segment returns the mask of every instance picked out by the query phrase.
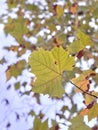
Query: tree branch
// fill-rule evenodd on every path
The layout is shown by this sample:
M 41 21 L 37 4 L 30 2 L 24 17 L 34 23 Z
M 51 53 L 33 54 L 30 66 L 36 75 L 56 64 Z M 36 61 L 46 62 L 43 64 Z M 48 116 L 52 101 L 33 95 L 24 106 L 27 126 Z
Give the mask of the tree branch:
M 76 85 L 71 81 L 69 82 L 84 93 L 96 98 L 98 98 L 98 96 L 97 96 L 86 91 L 85 91 Z

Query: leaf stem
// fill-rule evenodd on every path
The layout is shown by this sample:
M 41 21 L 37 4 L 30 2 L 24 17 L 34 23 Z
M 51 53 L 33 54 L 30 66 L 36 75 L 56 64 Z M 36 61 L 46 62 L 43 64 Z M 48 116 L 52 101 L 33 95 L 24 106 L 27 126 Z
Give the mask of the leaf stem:
M 71 81 L 69 82 L 84 93 L 89 95 L 95 98 L 98 98 L 98 96 L 97 96 L 86 91 L 85 91 L 76 85 Z

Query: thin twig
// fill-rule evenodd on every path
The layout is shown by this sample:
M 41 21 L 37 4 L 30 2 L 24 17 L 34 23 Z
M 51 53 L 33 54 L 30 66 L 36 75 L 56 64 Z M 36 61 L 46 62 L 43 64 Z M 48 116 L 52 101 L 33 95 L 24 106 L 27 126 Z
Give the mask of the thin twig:
M 96 98 L 98 98 L 98 96 L 97 96 L 86 91 L 85 91 L 76 85 L 71 81 L 69 82 L 84 93 Z

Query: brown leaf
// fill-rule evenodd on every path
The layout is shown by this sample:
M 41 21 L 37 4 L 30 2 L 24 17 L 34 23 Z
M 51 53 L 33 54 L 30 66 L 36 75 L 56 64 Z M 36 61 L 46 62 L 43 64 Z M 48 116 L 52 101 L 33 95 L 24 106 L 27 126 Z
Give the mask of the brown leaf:
M 8 81 L 10 79 L 11 75 L 10 71 L 10 67 L 8 67 L 8 69 L 6 71 L 6 80 Z
M 81 115 L 83 116 L 87 114 L 88 110 L 86 107 L 85 109 L 80 112 L 80 116 Z
M 81 58 L 84 54 L 84 50 L 82 50 L 78 52 L 77 57 L 78 59 L 82 59 Z
M 71 13 L 74 14 L 77 12 L 77 3 L 75 3 L 71 5 L 70 10 Z
M 80 76 L 72 79 L 72 81 L 73 83 L 84 91 L 89 91 L 89 86 L 91 82 L 89 79 L 91 76 L 95 76 L 96 74 L 94 71 L 90 70 L 86 70 L 81 74 L 80 75 Z M 82 91 L 77 88 L 76 89 L 76 90 L 76 91 L 80 92 Z

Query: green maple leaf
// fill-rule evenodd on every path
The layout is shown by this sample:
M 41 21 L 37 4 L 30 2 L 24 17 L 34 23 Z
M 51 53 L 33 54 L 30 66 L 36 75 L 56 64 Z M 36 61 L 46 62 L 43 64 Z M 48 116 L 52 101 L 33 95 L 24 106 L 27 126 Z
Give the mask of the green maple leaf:
M 64 92 L 65 92 L 63 87 L 62 84 L 62 72 L 63 74 L 64 70 L 68 70 L 69 71 L 73 69 L 73 66 L 75 62 L 74 59 L 74 57 L 72 57 L 68 54 L 70 53 L 66 51 L 61 47 L 56 47 L 51 50 L 52 51 L 47 51 L 41 48 L 37 51 L 35 51 L 30 55 L 29 59 L 29 63 L 32 69 L 32 73 L 34 73 L 36 75 L 37 79 L 34 84 L 33 89 L 34 92 L 38 93 L 49 94 L 50 96 L 54 96 L 61 97 Z
M 72 42 L 69 47 L 68 46 L 69 51 L 73 53 L 77 53 L 81 50 L 85 48 L 85 47 L 89 45 L 90 46 L 94 45 L 93 44 L 93 43 L 89 36 L 85 34 L 79 30 L 78 31 L 77 38 L 74 42 L 73 40 L 73 44 Z
M 83 121 L 83 117 L 79 115 L 76 116 L 76 117 L 70 120 L 72 124 L 69 128 L 68 130 L 91 130 Z

